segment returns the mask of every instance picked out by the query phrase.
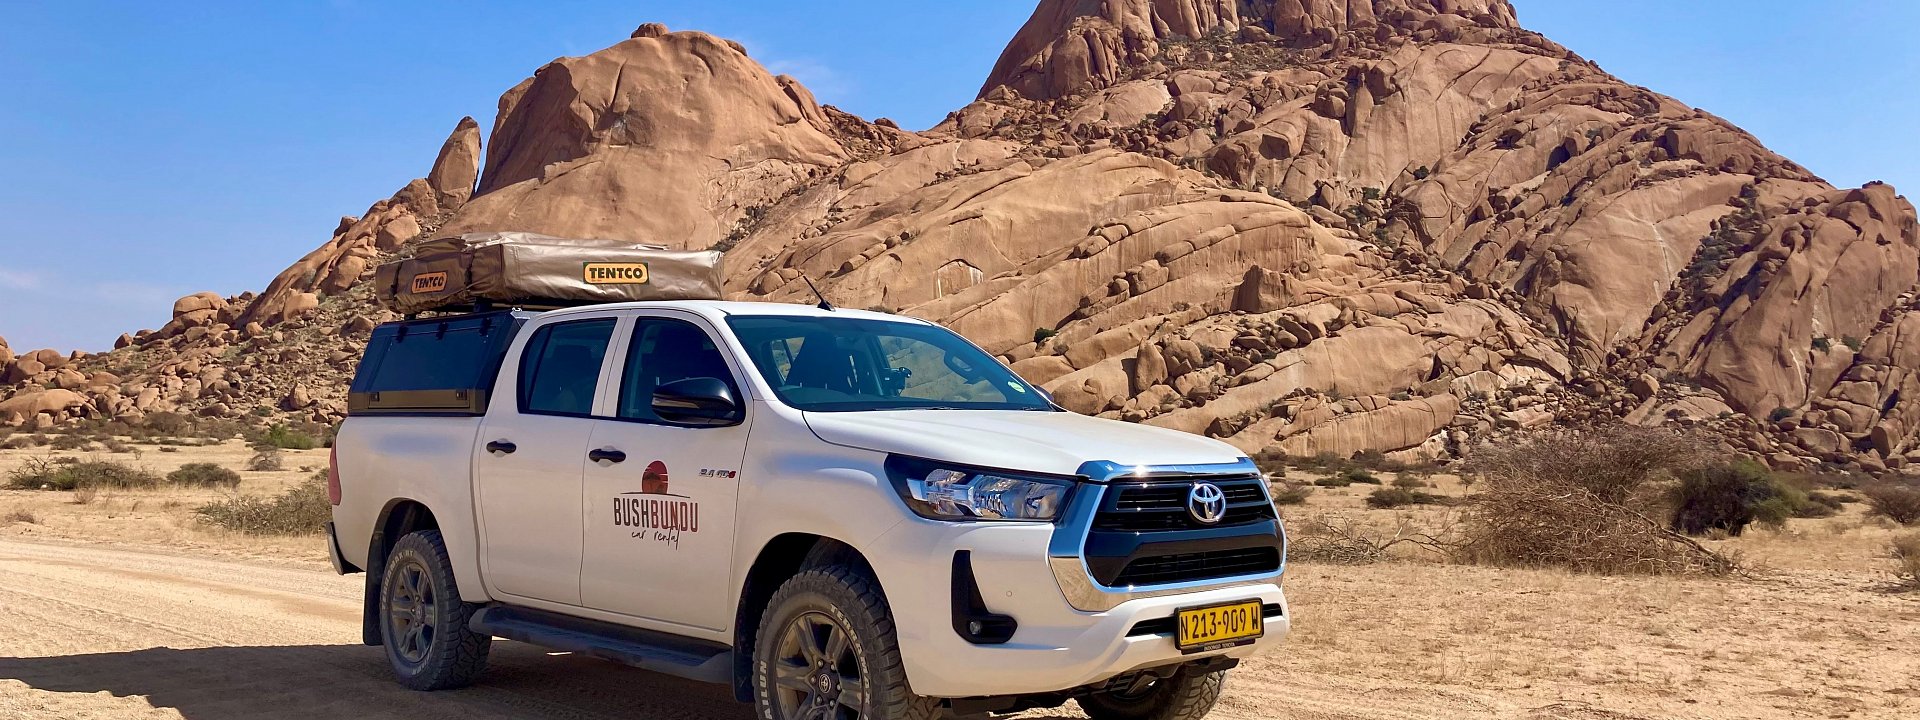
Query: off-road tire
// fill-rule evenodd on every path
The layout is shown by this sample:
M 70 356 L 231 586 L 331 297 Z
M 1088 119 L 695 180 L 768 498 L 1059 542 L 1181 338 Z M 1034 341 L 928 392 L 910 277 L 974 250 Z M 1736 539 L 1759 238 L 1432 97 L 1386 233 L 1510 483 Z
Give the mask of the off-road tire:
M 399 684 L 414 690 L 428 691 L 458 688 L 471 684 L 484 669 L 493 637 L 469 630 L 469 618 L 480 606 L 461 601 L 443 538 L 438 530 L 423 530 L 406 535 L 395 544 L 386 561 L 381 585 L 378 621 L 385 651 Z M 411 572 L 416 586 L 424 584 L 432 602 L 420 603 L 420 617 L 428 620 L 432 631 L 419 658 L 410 659 L 404 655 L 415 645 L 403 644 L 404 637 L 397 636 L 394 602 L 410 592 L 402 586 Z
M 1078 698 L 1077 702 L 1092 720 L 1198 720 L 1208 714 L 1217 702 L 1223 689 L 1226 672 L 1196 673 L 1182 671 L 1170 679 L 1158 681 L 1139 696 L 1130 698 L 1113 691 L 1103 691 Z
M 849 641 L 865 691 L 863 705 L 858 711 L 858 720 L 931 720 L 945 716 L 939 700 L 917 696 L 909 688 L 891 612 L 876 581 L 866 571 L 838 564 L 808 568 L 786 581 L 769 600 L 756 633 L 751 676 L 756 716 L 761 720 L 797 720 L 782 713 L 776 694 L 775 668 L 783 635 L 798 618 L 810 615 L 827 617 L 849 632 Z

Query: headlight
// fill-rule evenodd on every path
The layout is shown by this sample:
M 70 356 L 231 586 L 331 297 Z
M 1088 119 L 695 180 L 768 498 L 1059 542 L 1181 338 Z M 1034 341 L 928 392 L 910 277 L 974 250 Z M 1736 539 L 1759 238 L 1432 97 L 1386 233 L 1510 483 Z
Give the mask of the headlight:
M 1074 484 L 1072 480 L 1024 473 L 964 467 L 892 454 L 885 463 L 888 475 L 908 506 L 921 516 L 933 519 L 956 521 L 986 520 L 1048 522 L 1056 518 Z

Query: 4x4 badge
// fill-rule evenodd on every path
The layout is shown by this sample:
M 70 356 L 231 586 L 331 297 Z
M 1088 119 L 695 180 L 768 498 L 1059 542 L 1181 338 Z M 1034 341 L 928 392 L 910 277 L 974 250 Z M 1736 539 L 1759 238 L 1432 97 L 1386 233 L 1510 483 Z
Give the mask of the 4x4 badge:
M 1216 524 L 1224 517 L 1226 509 L 1226 498 L 1221 488 L 1211 483 L 1195 483 L 1189 493 L 1188 510 L 1194 519 L 1204 524 Z

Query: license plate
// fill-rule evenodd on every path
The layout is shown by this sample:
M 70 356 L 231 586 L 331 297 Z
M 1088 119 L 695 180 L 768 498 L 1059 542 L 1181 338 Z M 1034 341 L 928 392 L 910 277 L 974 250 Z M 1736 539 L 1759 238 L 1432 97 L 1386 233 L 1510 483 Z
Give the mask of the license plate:
M 1184 653 L 1204 652 L 1249 644 L 1264 635 L 1263 605 L 1258 599 L 1204 607 L 1176 610 L 1176 645 Z

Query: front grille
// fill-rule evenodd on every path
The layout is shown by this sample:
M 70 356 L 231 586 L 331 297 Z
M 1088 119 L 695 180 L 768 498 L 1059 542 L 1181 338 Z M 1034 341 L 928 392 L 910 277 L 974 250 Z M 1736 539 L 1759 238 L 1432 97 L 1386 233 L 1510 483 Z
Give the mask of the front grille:
M 1274 547 L 1252 547 L 1246 548 L 1148 557 L 1137 559 L 1127 564 L 1114 581 L 1119 586 L 1153 585 L 1274 572 L 1280 567 L 1280 553 Z
M 1255 476 L 1203 480 L 1221 487 L 1227 501 L 1227 510 L 1220 522 L 1209 525 L 1195 519 L 1188 509 L 1188 496 L 1194 485 L 1203 479 L 1186 478 L 1114 485 L 1094 522 L 1094 529 L 1144 532 L 1151 531 L 1199 529 L 1236 526 L 1277 518 L 1276 514 L 1266 492 L 1264 479 Z

